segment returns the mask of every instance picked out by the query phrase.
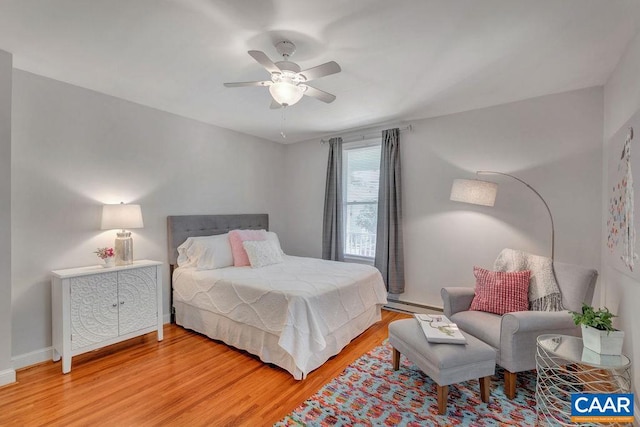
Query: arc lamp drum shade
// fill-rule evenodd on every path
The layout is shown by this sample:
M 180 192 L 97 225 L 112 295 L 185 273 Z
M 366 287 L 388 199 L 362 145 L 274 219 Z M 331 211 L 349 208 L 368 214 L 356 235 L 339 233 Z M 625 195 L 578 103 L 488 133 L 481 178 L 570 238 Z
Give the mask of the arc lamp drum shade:
M 454 179 L 453 184 L 451 189 L 450 200 L 455 201 L 493 207 L 496 199 L 498 185 L 496 183 L 474 179 L 475 180 L 463 179 Z
M 103 206 L 101 228 L 102 230 L 119 229 L 125 230 L 126 229 L 143 228 L 143 220 L 140 205 L 134 204 L 122 204 L 109 204 Z

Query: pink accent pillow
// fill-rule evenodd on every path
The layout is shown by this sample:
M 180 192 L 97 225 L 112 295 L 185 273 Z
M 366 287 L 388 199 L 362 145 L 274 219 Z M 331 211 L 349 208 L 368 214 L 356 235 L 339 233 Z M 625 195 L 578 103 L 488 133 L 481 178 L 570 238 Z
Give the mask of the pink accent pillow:
M 265 230 L 233 230 L 229 232 L 229 241 L 230 243 L 235 267 L 246 266 L 250 266 L 250 262 L 246 251 L 243 245 L 243 241 L 263 241 L 267 239 L 267 234 Z
M 531 273 L 529 270 L 512 272 L 499 272 L 489 271 L 479 267 L 474 267 L 474 275 L 476 279 L 475 294 L 469 310 L 484 311 L 502 315 L 506 313 L 520 311 L 527 311 L 529 306 L 528 295 L 529 282 Z

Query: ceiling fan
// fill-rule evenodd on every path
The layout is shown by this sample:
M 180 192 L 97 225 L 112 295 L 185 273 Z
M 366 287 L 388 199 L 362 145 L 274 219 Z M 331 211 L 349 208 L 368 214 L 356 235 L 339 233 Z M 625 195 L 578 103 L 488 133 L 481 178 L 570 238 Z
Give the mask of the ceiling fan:
M 235 87 L 258 86 L 268 87 L 273 100 L 271 104 L 271 108 L 287 107 L 296 103 L 305 95 L 316 98 L 329 104 L 335 100 L 335 95 L 329 93 L 308 85 L 309 81 L 340 72 L 341 68 L 336 62 L 332 61 L 301 71 L 300 66 L 288 59 L 295 53 L 296 47 L 292 42 L 285 40 L 275 44 L 276 49 L 284 60 L 273 63 L 264 52 L 255 50 L 248 51 L 249 54 L 271 74 L 271 80 L 263 81 L 224 83 L 225 87 Z

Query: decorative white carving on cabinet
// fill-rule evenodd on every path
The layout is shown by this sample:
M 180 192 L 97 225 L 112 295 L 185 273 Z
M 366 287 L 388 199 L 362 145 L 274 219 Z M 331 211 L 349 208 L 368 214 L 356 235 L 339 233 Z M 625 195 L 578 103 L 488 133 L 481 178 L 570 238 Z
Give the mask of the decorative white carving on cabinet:
M 74 350 L 107 340 L 118 336 L 118 312 L 117 303 L 118 293 L 117 272 L 85 276 L 70 278 L 71 318 L 72 348 Z
M 156 311 L 157 311 L 156 294 L 156 272 L 154 267 L 147 267 L 134 270 L 129 270 L 118 272 L 119 317 L 119 331 L 120 335 L 129 333 L 152 326 L 157 322 Z
M 52 271 L 53 355 L 54 362 L 62 358 L 62 370 L 65 374 L 71 370 L 71 358 L 76 355 L 157 330 L 158 341 L 163 339 L 161 262 L 144 260 L 128 265 L 106 269 L 98 266 Z

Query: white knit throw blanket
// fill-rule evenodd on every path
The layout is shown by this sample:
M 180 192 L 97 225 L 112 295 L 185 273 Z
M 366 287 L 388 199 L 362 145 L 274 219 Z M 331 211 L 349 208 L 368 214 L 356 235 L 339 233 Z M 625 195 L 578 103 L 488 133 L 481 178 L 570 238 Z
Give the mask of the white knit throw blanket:
M 529 309 L 536 311 L 558 311 L 563 310 L 562 299 L 553 269 L 553 261 L 549 258 L 530 254 L 522 251 L 510 249 L 503 249 L 497 258 L 494 264 L 494 270 L 507 272 L 529 270 L 531 273 L 528 293 L 529 301 Z

